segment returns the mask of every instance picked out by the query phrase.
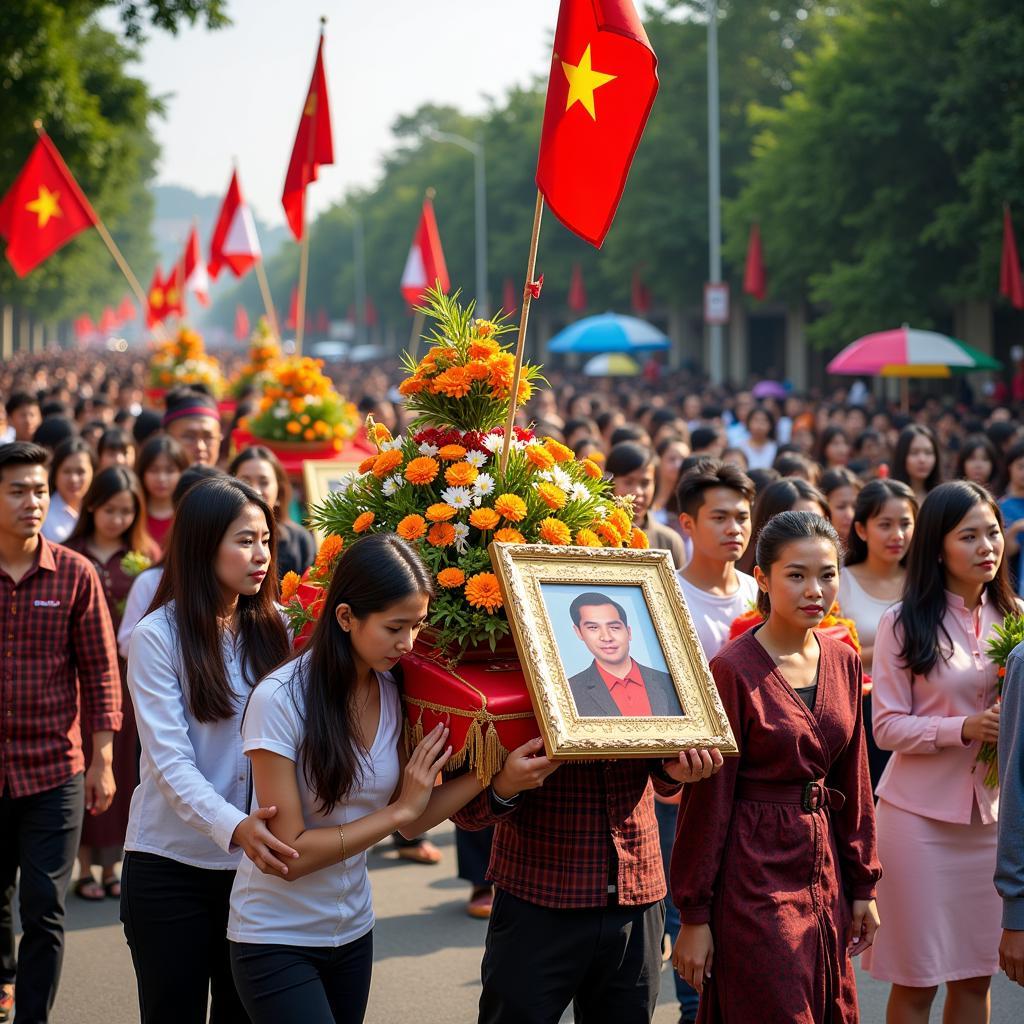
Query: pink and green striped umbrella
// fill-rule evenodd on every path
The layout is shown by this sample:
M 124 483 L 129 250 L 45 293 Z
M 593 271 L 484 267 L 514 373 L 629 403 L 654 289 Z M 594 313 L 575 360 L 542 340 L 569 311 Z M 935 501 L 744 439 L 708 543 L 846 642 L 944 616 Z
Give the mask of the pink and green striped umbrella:
M 906 325 L 900 328 L 870 334 L 851 343 L 830 361 L 826 369 L 831 374 L 895 377 L 947 378 L 953 374 L 985 370 L 999 370 L 1003 366 L 998 361 L 961 341 L 936 332 L 914 329 Z

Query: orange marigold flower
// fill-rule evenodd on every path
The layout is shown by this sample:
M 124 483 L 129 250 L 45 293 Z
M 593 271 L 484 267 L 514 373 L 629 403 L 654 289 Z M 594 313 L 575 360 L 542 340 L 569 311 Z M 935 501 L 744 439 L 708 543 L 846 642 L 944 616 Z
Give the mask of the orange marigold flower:
M 500 543 L 525 543 L 526 541 L 522 533 L 513 528 L 503 528 L 494 533 L 494 540 Z
M 343 546 L 343 539 L 334 533 L 326 537 L 317 555 L 315 563 L 315 567 L 319 570 L 323 571 L 328 569 L 336 557 L 341 553 Z
M 524 519 L 527 513 L 526 503 L 516 494 L 506 493 L 499 496 L 494 503 L 494 510 L 505 519 L 511 522 L 517 523 Z
M 512 379 L 514 373 L 515 359 L 510 353 L 499 353 L 489 359 L 490 372 L 488 382 L 495 396 L 500 398 L 507 397 L 510 391 Z
M 285 428 L 288 433 L 293 435 L 301 433 L 302 427 L 300 423 L 294 420 L 289 420 L 286 425 Z
M 639 528 L 634 527 L 631 532 L 629 547 L 635 549 L 649 549 L 649 541 L 645 532 Z
M 311 427 L 303 430 L 303 436 L 306 441 L 312 441 L 316 439 L 316 431 Z
M 445 472 L 445 479 L 451 487 L 471 485 L 477 478 L 479 474 L 478 470 L 467 462 L 459 462 L 451 464 Z
M 595 532 L 586 528 L 582 528 L 576 532 L 575 543 L 577 546 L 590 547 L 602 547 L 601 541 Z
M 455 462 L 465 457 L 468 451 L 462 446 L 457 444 L 449 444 L 441 447 L 437 454 L 443 461 Z
M 375 422 L 372 427 L 372 439 L 379 445 L 392 441 L 393 437 L 389 429 L 384 424 Z
M 416 376 L 405 379 L 398 386 L 399 393 L 405 396 L 417 394 L 426 389 L 427 383 L 422 379 Z
M 360 474 L 362 474 L 372 470 L 379 455 L 374 454 L 364 459 L 359 465 L 358 470 Z
M 403 538 L 410 541 L 416 540 L 423 536 L 426 532 L 426 523 L 423 517 L 417 514 L 412 514 L 403 518 L 398 524 L 395 531 Z
M 525 452 L 528 461 L 536 468 L 542 470 L 550 470 L 555 463 L 554 457 L 543 447 L 537 444 L 531 444 L 526 447 Z
M 484 608 L 489 612 L 493 612 L 503 606 L 503 601 L 497 579 L 493 573 L 483 572 L 475 575 L 468 580 L 465 587 L 465 595 L 468 603 L 473 607 Z
M 574 454 L 572 449 L 550 437 L 547 437 L 544 442 L 544 447 L 558 463 L 574 460 Z
M 500 515 L 492 508 L 486 507 L 482 507 L 474 510 L 471 514 L 469 521 L 472 526 L 482 531 L 487 531 L 492 530 L 497 526 L 500 521 Z
M 599 465 L 590 458 L 586 458 L 579 462 L 585 474 L 592 479 L 600 479 L 603 475 L 602 471 Z
M 602 521 L 594 524 L 593 529 L 602 541 L 611 546 L 617 547 L 621 545 L 623 538 L 616 528 L 608 521 Z
M 415 485 L 423 485 L 431 483 L 436 477 L 440 467 L 437 461 L 427 456 L 423 456 L 412 459 L 405 469 L 405 479 Z
M 533 386 L 527 379 L 521 379 L 518 386 L 517 396 L 517 405 L 522 405 L 526 403 L 531 399 L 533 392 Z
M 471 381 L 483 381 L 488 379 L 490 374 L 490 369 L 486 362 L 479 360 L 474 360 L 466 364 L 466 369 L 467 375 Z
M 622 508 L 614 508 L 609 513 L 607 518 L 624 540 L 629 538 L 632 526 L 631 518 Z
M 280 587 L 280 600 L 282 604 L 287 604 L 295 597 L 298 587 L 301 581 L 301 577 L 295 571 L 289 571 L 283 576 Z
M 376 477 L 382 479 L 399 466 L 403 461 L 404 457 L 401 451 L 396 449 L 391 449 L 382 452 L 378 455 L 373 467 L 373 472 Z
M 572 540 L 570 530 L 566 524 L 552 517 L 547 517 L 539 525 L 539 538 L 546 543 L 554 545 L 569 545 Z
M 449 589 L 461 586 L 465 581 L 465 576 L 464 571 L 456 567 L 450 567 L 440 571 L 437 576 L 438 583 L 444 588 Z
M 471 360 L 485 360 L 499 352 L 499 347 L 496 341 L 487 337 L 482 337 L 477 340 L 472 340 L 467 351 Z
M 429 530 L 427 535 L 427 539 L 430 544 L 436 547 L 446 547 L 454 543 L 455 537 L 455 529 L 450 523 L 444 522 L 439 522 L 432 525 Z
M 369 529 L 376 517 L 372 511 L 366 511 L 357 516 L 353 523 L 352 528 L 355 533 L 362 533 Z
M 460 366 L 452 366 L 433 379 L 432 390 L 452 398 L 462 398 L 469 393 L 472 383 L 465 368 Z
M 436 503 L 429 506 L 426 510 L 426 518 L 433 522 L 443 522 L 453 519 L 457 514 L 457 510 L 452 506 L 445 503 Z
M 565 492 L 555 484 L 548 482 L 542 482 L 537 489 L 537 493 L 542 502 L 551 509 L 556 511 L 562 509 L 565 505 L 567 501 L 567 496 Z

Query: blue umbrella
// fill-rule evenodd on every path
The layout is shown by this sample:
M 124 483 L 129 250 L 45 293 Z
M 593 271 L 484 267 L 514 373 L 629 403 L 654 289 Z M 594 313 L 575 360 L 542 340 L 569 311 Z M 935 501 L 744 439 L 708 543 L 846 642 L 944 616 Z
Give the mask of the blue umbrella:
M 669 349 L 670 339 L 646 321 L 634 317 L 609 313 L 582 318 L 558 333 L 549 343 L 549 351 L 553 353 L 600 353 L 623 352 L 634 353 Z

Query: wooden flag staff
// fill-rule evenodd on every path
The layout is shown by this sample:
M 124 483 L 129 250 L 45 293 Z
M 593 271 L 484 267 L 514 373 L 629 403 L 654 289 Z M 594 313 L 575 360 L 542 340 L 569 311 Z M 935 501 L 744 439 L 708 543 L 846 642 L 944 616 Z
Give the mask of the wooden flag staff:
M 518 334 L 514 369 L 511 386 L 509 413 L 505 429 L 500 461 L 500 470 L 503 475 L 506 470 L 515 423 L 518 395 L 524 357 L 525 341 L 531 301 L 540 295 L 540 283 L 534 280 L 544 199 L 542 194 L 538 189 L 531 238 Z
M 119 269 L 120 269 L 136 299 L 140 302 L 143 313 L 148 307 L 148 298 L 140 283 L 128 264 L 116 243 L 96 211 L 90 207 L 95 218 L 93 224 Z M 155 332 L 161 340 L 166 340 L 167 336 L 162 324 L 158 322 L 155 326 Z M 32 124 L 38 136 L 42 137 L 44 129 L 41 119 L 36 119 Z
M 261 255 L 260 259 L 255 262 L 255 269 L 264 306 L 274 338 L 280 343 L 281 336 L 275 308 L 269 286 Z

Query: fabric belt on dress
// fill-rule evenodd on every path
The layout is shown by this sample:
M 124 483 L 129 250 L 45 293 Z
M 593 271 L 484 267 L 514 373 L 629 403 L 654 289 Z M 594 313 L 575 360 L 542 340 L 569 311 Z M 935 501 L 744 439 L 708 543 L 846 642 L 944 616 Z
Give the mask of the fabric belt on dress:
M 823 779 L 802 783 L 766 783 L 743 780 L 738 780 L 735 796 L 741 800 L 799 805 L 806 813 L 812 813 L 824 807 L 837 811 L 845 805 L 845 796 L 841 791 L 827 787 Z

